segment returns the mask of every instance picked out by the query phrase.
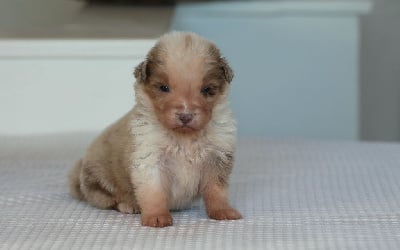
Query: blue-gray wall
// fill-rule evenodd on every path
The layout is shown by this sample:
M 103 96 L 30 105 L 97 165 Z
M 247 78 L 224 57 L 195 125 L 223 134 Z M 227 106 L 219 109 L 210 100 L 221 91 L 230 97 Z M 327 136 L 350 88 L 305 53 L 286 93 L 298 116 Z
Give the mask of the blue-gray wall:
M 359 139 L 358 63 L 359 41 L 358 11 L 363 11 L 350 5 L 321 4 L 321 8 L 310 12 L 309 5 L 276 5 L 269 2 L 258 2 L 257 6 L 247 3 L 241 4 L 215 4 L 183 5 L 177 9 L 172 25 L 172 29 L 194 31 L 216 42 L 228 58 L 236 72 L 236 76 L 232 85 L 231 102 L 239 124 L 239 135 L 246 136 L 292 137 L 350 139 Z M 290 6 L 290 8 L 277 11 L 280 6 Z

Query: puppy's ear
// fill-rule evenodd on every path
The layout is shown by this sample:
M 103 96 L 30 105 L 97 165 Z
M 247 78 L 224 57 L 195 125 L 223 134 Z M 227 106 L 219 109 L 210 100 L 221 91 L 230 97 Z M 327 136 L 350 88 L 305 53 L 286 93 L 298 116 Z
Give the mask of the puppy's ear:
M 147 61 L 143 61 L 136 67 L 134 71 L 134 75 L 137 80 L 141 82 L 144 82 L 146 80 L 147 76 Z
M 224 75 L 225 79 L 228 83 L 232 83 L 231 82 L 234 76 L 234 73 L 232 69 L 229 65 L 226 59 L 222 57 L 220 59 L 220 67 L 222 68 Z

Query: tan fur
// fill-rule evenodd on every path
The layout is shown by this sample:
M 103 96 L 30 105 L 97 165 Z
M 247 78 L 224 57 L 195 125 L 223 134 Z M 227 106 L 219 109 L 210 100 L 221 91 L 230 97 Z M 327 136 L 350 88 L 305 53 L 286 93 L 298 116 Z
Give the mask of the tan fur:
M 232 168 L 236 137 L 236 128 L 227 100 L 227 95 L 233 74 L 231 69 L 215 45 L 195 34 L 182 32 L 173 32 L 163 36 L 149 53 L 145 61 L 139 64 L 135 70 L 135 90 L 137 103 L 131 111 L 99 135 L 89 147 L 85 155 L 71 171 L 69 176 L 71 193 L 74 197 L 84 200 L 100 208 L 113 208 L 125 213 L 142 213 L 142 225 L 160 227 L 172 225 L 170 210 L 185 208 L 195 199 L 203 196 L 209 217 L 215 219 L 238 219 L 242 216 L 229 205 L 227 194 L 228 181 Z

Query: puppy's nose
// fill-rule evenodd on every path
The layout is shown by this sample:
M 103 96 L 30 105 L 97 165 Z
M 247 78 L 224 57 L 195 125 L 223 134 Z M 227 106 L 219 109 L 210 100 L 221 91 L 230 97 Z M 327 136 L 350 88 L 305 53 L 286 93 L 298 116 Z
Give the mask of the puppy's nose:
M 194 115 L 191 113 L 178 113 L 178 117 L 181 122 L 185 125 L 189 124 L 193 119 Z

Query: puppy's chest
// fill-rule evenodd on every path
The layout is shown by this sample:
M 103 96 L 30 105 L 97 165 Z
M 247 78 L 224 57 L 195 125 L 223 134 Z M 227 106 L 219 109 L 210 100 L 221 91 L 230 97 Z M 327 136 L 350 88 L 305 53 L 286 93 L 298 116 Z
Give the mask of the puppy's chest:
M 207 160 L 210 154 L 208 148 L 204 145 L 199 144 L 195 145 L 170 145 L 165 148 L 162 156 L 163 160 L 162 167 L 164 170 L 165 177 L 171 194 L 172 202 L 176 204 L 189 202 L 198 195 L 200 185 L 203 171 L 205 171 Z

